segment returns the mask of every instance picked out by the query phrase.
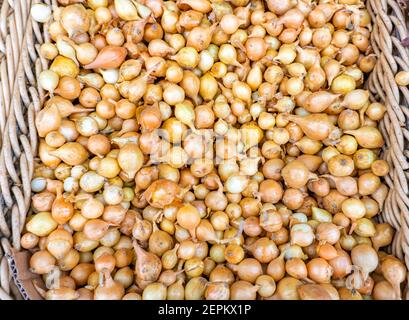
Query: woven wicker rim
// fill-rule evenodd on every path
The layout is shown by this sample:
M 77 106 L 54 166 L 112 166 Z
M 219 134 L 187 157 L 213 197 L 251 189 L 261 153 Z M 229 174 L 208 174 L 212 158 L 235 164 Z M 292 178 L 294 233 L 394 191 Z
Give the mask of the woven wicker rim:
M 45 94 L 36 81 L 40 72 L 47 67 L 48 62 L 40 57 L 39 48 L 42 43 L 49 41 L 49 35 L 45 28 L 30 18 L 30 6 L 37 0 L 0 0 L 0 128 L 1 132 L 0 143 L 1 148 L 0 155 L 0 299 L 9 300 L 27 298 L 23 288 L 13 280 L 15 273 L 13 262 L 10 256 L 11 248 L 21 251 L 20 238 L 27 215 L 30 215 L 31 194 L 30 183 L 34 168 L 33 163 L 37 153 L 38 140 L 34 121 L 36 112 L 40 110 Z M 373 26 L 371 41 L 375 53 L 378 59 L 376 67 L 367 81 L 366 86 L 370 90 L 372 99 L 380 99 L 387 108 L 387 114 L 379 126 L 386 141 L 381 157 L 390 163 L 391 171 L 385 180 L 390 189 L 379 219 L 383 222 L 389 222 L 397 231 L 391 249 L 392 253 L 404 260 L 409 269 L 409 189 L 408 185 L 409 175 L 408 151 L 409 133 L 409 91 L 407 87 L 398 87 L 394 79 L 396 73 L 403 70 L 409 71 L 409 50 L 401 45 L 401 40 L 407 36 L 407 29 L 403 12 L 396 0 L 366 0 L 367 7 L 372 18 Z M 44 3 L 56 5 L 56 0 L 43 0 Z

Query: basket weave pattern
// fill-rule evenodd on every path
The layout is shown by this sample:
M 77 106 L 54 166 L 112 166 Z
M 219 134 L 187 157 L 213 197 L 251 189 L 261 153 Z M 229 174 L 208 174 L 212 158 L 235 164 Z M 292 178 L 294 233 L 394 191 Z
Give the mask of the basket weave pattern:
M 37 152 L 38 139 L 34 123 L 35 115 L 41 108 L 45 93 L 38 85 L 36 80 L 40 72 L 47 67 L 47 61 L 39 56 L 39 46 L 50 39 L 46 29 L 29 17 L 32 0 L 0 0 L 0 149 L 0 299 L 22 299 L 20 290 L 13 280 L 10 253 L 11 248 L 21 251 L 20 238 L 26 218 L 30 213 L 30 205 L 31 195 L 30 184 Z M 390 191 L 384 205 L 380 220 L 391 224 L 397 231 L 390 250 L 405 262 L 409 269 L 409 165 L 408 161 L 409 155 L 408 145 L 409 139 L 409 90 L 405 87 L 397 87 L 393 75 L 402 70 L 409 71 L 409 51 L 401 45 L 401 40 L 408 35 L 403 12 L 396 0 L 366 0 L 367 5 L 373 24 L 371 42 L 378 61 L 366 84 L 371 93 L 372 98 L 381 100 L 387 106 L 387 114 L 380 126 L 386 142 L 381 156 L 391 165 L 391 171 L 385 179 Z M 43 0 L 43 2 L 56 5 L 56 0 Z
M 387 160 L 391 168 L 390 174 L 385 178 L 390 190 L 381 214 L 380 219 L 391 224 L 397 231 L 392 246 L 392 251 L 395 255 L 404 260 L 409 267 L 409 202 L 408 193 L 409 165 L 408 161 L 409 155 L 408 145 L 409 137 L 408 125 L 409 121 L 409 91 L 407 87 L 398 87 L 394 79 L 394 75 L 401 70 L 409 71 L 409 51 L 401 45 L 401 40 L 405 38 L 408 34 L 403 13 L 397 1 L 393 0 L 367 0 L 367 7 L 373 21 L 373 31 L 371 37 L 371 43 L 378 60 L 377 64 L 366 84 L 373 97 L 381 100 L 387 108 L 387 113 L 379 125 L 386 142 L 383 151 L 382 158 Z

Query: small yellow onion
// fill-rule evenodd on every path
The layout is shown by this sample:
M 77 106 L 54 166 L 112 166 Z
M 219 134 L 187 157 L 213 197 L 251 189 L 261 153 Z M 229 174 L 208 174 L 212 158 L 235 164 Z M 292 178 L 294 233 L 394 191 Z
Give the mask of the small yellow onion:
M 41 86 L 43 89 L 49 91 L 53 95 L 54 91 L 57 87 L 59 82 L 59 78 L 58 74 L 57 74 L 51 70 L 46 70 L 41 72 L 39 78 L 39 82 Z
M 137 144 L 133 143 L 128 143 L 120 149 L 117 160 L 120 167 L 126 173 L 129 178 L 133 178 L 137 172 L 143 165 L 143 155 Z
M 32 18 L 36 21 L 40 23 L 46 23 L 51 18 L 52 12 L 51 14 L 51 9 L 49 5 L 42 3 L 36 3 L 31 6 L 31 8 L 30 13 Z
M 350 75 L 342 74 L 335 78 L 334 79 L 331 85 L 331 89 L 333 93 L 340 94 L 344 94 L 344 95 L 356 89 L 356 83 L 355 79 L 351 76 Z
M 396 83 L 400 86 L 405 86 L 409 85 L 409 72 L 405 71 L 400 71 L 395 75 L 395 79 Z
M 66 57 L 59 55 L 54 60 L 50 67 L 50 70 L 56 73 L 59 77 L 63 77 L 65 76 L 73 78 L 76 78 L 79 73 L 79 69 L 77 65 L 76 65 L 74 61 Z

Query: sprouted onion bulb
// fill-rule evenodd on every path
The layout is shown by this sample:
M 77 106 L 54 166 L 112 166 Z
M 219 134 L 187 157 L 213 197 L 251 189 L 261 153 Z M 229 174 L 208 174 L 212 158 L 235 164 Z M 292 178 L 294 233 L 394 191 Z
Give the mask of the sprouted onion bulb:
M 33 168 L 31 214 L 27 219 L 21 240 L 22 247 L 33 252 L 29 262 L 31 271 L 43 277 L 48 286 L 41 294 L 46 299 L 215 299 L 399 299 L 408 272 L 402 261 L 381 251 L 392 243 L 395 230 L 388 223 L 379 223 L 376 218 L 386 205 L 388 190 L 384 179 L 391 169 L 381 151 L 385 141 L 378 126 L 388 109 L 383 104 L 369 99 L 370 93 L 363 86 L 363 80 L 374 67 L 377 59 L 370 45 L 370 17 L 362 0 L 323 1 L 289 0 L 210 2 L 206 0 L 146 1 L 122 0 L 59 0 L 60 8 L 38 3 L 32 5 L 31 16 L 36 21 L 47 25 L 51 40 L 40 47 L 41 56 L 49 61 L 50 68 L 39 73 L 39 86 L 44 90 L 45 104 L 36 114 L 35 124 L 39 137 L 38 161 Z M 408 72 L 399 72 L 395 78 L 399 86 L 409 85 Z

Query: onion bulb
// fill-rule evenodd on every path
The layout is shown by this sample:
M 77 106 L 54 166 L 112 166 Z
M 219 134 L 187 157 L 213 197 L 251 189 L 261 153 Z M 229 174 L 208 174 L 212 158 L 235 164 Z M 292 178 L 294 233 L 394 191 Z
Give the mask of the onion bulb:
M 352 249 L 351 254 L 352 263 L 358 267 L 362 270 L 364 277 L 364 281 L 368 276 L 369 274 L 377 268 L 379 260 L 378 256 L 375 250 L 367 244 L 359 244 Z
M 51 14 L 51 9 L 49 5 L 42 3 L 36 3 L 31 6 L 31 8 L 30 13 L 32 18 L 36 21 L 40 23 L 45 23 L 51 18 L 52 12 Z
M 310 179 L 315 179 L 318 177 L 309 171 L 307 167 L 302 162 L 298 160 L 294 160 L 288 164 L 283 168 L 281 173 L 283 177 L 285 182 L 289 187 L 298 189 L 306 185 Z
M 137 144 L 133 143 L 127 143 L 120 149 L 117 160 L 120 167 L 126 173 L 129 178 L 134 178 L 135 175 L 142 166 L 143 164 L 143 155 Z
M 395 293 L 397 299 L 401 299 L 401 292 L 400 285 L 406 278 L 407 273 L 406 268 L 403 263 L 399 260 L 392 256 L 390 257 L 386 257 L 381 263 L 381 269 L 382 273 L 385 278 L 392 286 Z

